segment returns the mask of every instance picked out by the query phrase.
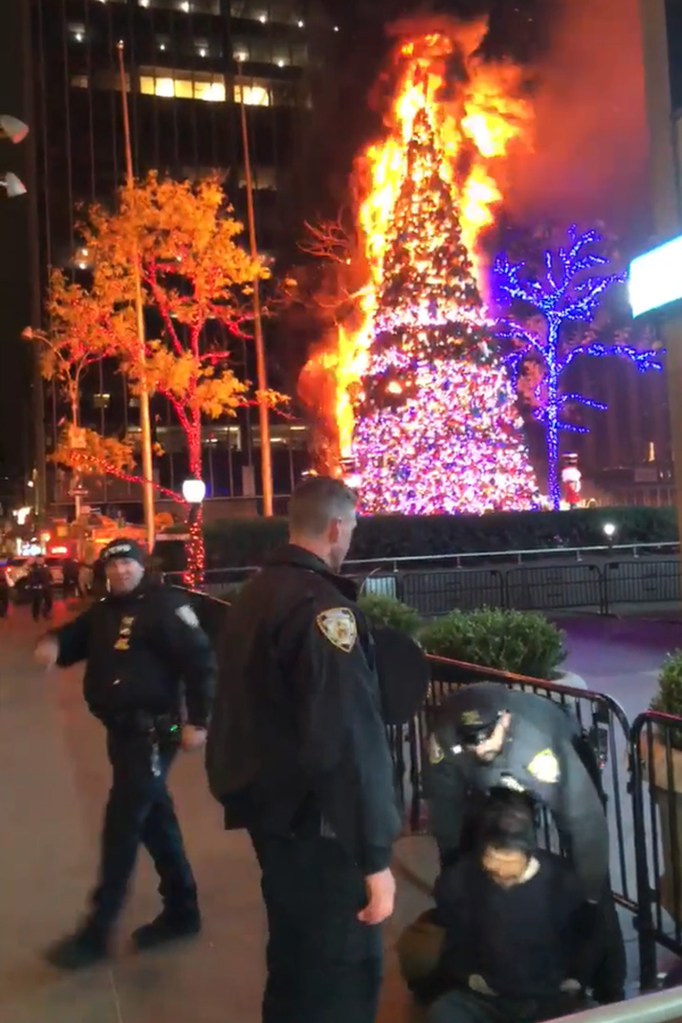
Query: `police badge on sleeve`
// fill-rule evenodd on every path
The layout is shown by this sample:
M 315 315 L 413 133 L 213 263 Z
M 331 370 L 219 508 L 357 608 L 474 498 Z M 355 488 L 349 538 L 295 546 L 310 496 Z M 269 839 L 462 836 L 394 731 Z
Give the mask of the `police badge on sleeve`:
M 532 776 L 538 781 L 545 784 L 555 784 L 559 781 L 560 775 L 560 768 L 558 759 L 552 750 L 547 748 L 536 755 L 529 764 L 527 769 Z
M 319 614 L 316 619 L 317 626 L 328 641 L 345 653 L 350 653 L 354 648 L 357 638 L 357 623 L 353 613 L 349 608 L 340 607 L 330 609 Z

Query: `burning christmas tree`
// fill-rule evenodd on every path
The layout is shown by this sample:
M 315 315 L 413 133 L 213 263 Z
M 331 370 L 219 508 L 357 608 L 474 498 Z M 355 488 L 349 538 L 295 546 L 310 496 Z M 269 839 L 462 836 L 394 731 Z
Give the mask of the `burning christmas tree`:
M 380 153 L 385 165 L 392 168 L 391 190 L 381 192 L 381 230 L 377 230 L 376 192 L 364 206 L 367 249 L 375 286 L 363 342 L 366 353 L 364 373 L 355 390 L 355 425 L 352 449 L 360 479 L 363 511 L 415 514 L 480 513 L 492 509 L 528 509 L 537 503 L 537 489 L 523 434 L 523 425 L 501 354 L 497 352 L 476 277 L 470 249 L 483 212 L 489 214 L 483 194 L 493 183 L 483 175 L 456 180 L 456 165 L 435 93 L 442 78 L 434 72 L 434 37 L 428 37 L 420 53 L 413 43 L 407 52 L 409 89 L 405 78 L 401 95 L 410 99 L 403 106 L 399 132 Z M 452 52 L 452 40 L 441 39 L 436 57 Z

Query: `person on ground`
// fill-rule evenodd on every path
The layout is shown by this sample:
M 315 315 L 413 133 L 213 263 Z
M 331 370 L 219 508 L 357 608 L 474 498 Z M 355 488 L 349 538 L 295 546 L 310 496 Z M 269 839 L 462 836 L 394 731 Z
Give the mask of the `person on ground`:
M 436 916 L 445 936 L 439 970 L 443 992 L 433 1003 L 427 1015 L 427 1023 L 531 1023 L 563 1017 L 586 1006 L 580 980 L 589 946 L 585 933 L 585 902 L 580 883 L 568 863 L 558 856 L 537 848 L 532 808 L 524 796 L 512 794 L 502 799 L 493 799 L 483 814 L 475 848 L 441 873 L 435 888 Z
M 595 917 L 595 930 L 603 952 L 597 963 L 591 984 L 596 1000 L 606 1004 L 624 999 L 626 960 L 622 935 L 609 880 L 609 846 L 607 821 L 598 785 L 598 768 L 588 769 L 592 751 L 584 748 L 583 737 L 567 712 L 556 702 L 535 694 L 512 690 L 497 682 L 463 686 L 440 706 L 430 738 L 426 787 L 429 804 L 430 829 L 438 843 L 442 863 L 446 865 L 469 848 L 481 804 L 492 790 L 526 792 L 538 807 L 545 807 L 552 815 Z
M 382 975 L 382 924 L 394 910 L 395 883 L 390 868 L 392 844 L 400 829 L 371 633 L 358 606 L 355 584 L 339 575 L 356 523 L 356 495 L 338 480 L 317 476 L 297 487 L 289 507 L 290 544 L 271 557 L 263 570 L 246 583 L 230 609 L 219 655 L 218 685 L 207 745 L 207 768 L 211 791 L 224 807 L 226 828 L 248 828 L 262 874 L 262 891 L 268 918 L 267 979 L 262 1008 L 263 1023 L 371 1023 L 375 1018 Z
M 70 623 L 45 635 L 36 646 L 36 659 L 46 667 L 68 667 L 85 660 L 84 693 L 90 712 L 104 724 L 113 776 L 103 827 L 99 879 L 92 896 L 90 910 L 81 928 L 50 949 L 47 958 L 55 965 L 69 970 L 87 966 L 109 955 L 113 929 L 124 903 L 139 847 L 143 845 L 151 856 L 159 876 L 163 910 L 155 920 L 134 932 L 134 942 L 140 950 L 198 933 L 201 925 L 196 883 L 185 852 L 181 831 L 167 786 L 168 772 L 179 748 L 188 753 L 204 746 L 215 672 L 215 660 L 211 644 L 199 626 L 196 614 L 182 591 L 147 584 L 144 552 L 134 540 L 120 539 L 109 544 L 101 554 L 110 593 Z M 183 715 L 183 685 L 186 711 Z

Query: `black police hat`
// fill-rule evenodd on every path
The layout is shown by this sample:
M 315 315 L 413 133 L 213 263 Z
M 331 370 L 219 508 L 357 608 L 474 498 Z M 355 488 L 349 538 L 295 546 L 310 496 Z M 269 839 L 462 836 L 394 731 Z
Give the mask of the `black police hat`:
M 488 690 L 479 684 L 471 688 L 464 685 L 444 706 L 444 715 L 452 726 L 458 742 L 465 746 L 475 746 L 487 740 L 494 730 L 504 710 L 500 705 L 500 689 L 496 686 Z
M 129 559 L 134 560 L 144 567 L 146 562 L 146 554 L 142 546 L 133 539 L 125 538 L 119 538 L 106 545 L 101 552 L 100 558 L 104 564 L 115 559 Z

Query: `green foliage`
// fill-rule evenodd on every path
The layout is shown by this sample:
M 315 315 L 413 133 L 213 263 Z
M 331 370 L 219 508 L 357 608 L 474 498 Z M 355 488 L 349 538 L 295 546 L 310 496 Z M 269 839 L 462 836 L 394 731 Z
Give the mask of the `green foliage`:
M 658 691 L 651 703 L 651 709 L 660 712 L 682 717 L 682 650 L 676 650 L 666 658 L 658 678 Z
M 446 616 L 426 625 L 420 634 L 420 640 L 426 652 L 453 659 L 543 679 L 552 679 L 565 657 L 564 633 L 540 614 L 484 608 L 473 612 L 454 611 Z
M 617 543 L 661 542 L 677 540 L 675 509 L 628 508 L 607 510 L 600 509 L 580 510 L 574 512 L 498 513 L 481 516 L 369 516 L 360 518 L 348 558 L 362 560 L 414 556 L 432 556 L 492 551 L 556 549 L 555 537 L 560 535 L 567 546 L 605 545 L 603 526 L 606 521 L 612 521 L 618 525 Z M 206 527 L 207 551 L 212 567 L 241 567 L 261 564 L 268 551 L 287 540 L 286 520 L 251 518 L 218 521 Z
M 359 605 L 372 627 L 387 626 L 398 630 L 412 637 L 416 635 L 421 624 L 421 619 L 417 611 L 411 607 L 393 598 L 377 594 L 368 594 L 360 597 Z

